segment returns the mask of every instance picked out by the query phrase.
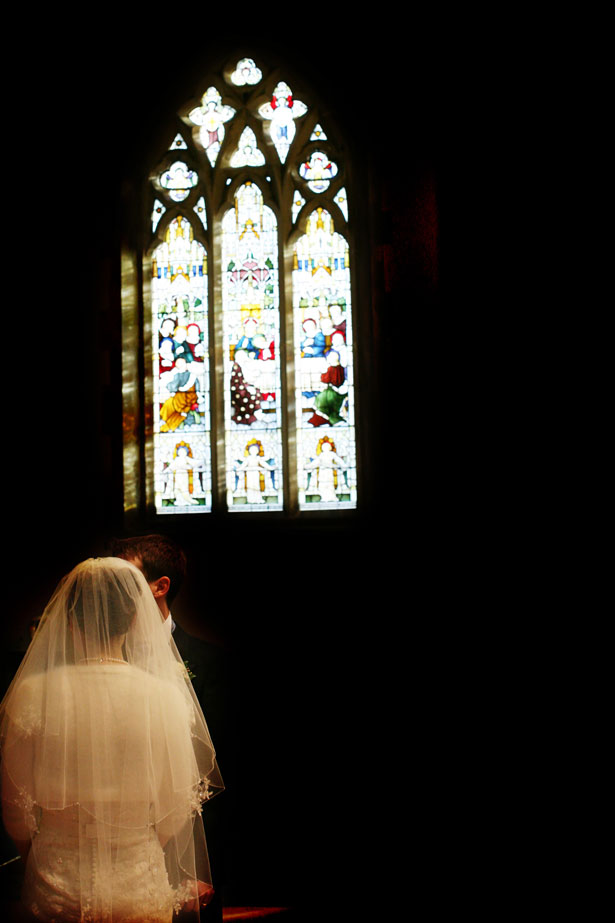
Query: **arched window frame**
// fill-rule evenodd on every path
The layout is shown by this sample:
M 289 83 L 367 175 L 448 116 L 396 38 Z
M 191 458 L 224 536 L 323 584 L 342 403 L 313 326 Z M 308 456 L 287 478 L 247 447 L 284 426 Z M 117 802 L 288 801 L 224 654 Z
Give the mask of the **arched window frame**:
M 123 406 L 124 412 L 124 509 L 128 517 L 159 519 L 154 504 L 153 476 L 153 429 L 150 266 L 152 254 L 172 221 L 181 214 L 189 218 L 195 238 L 206 248 L 209 268 L 209 305 L 211 381 L 212 484 L 213 490 L 212 513 L 227 515 L 222 436 L 224 419 L 222 386 L 218 372 L 222 368 L 221 301 L 221 221 L 232 204 L 234 192 L 248 180 L 257 183 L 265 204 L 275 212 L 278 222 L 281 334 L 283 343 L 282 386 L 285 479 L 283 512 L 232 513 L 256 518 L 348 518 L 358 514 L 366 493 L 365 419 L 360 411 L 362 402 L 361 385 L 370 361 L 363 352 L 359 322 L 367 307 L 361 297 L 361 276 L 365 277 L 366 265 L 357 272 L 356 215 L 364 211 L 355 190 L 353 171 L 343 139 L 338 133 L 334 118 L 298 73 L 256 60 L 264 75 L 256 88 L 233 87 L 227 79 L 239 59 L 234 55 L 223 72 L 210 72 L 201 78 L 195 95 L 161 121 L 156 152 L 152 157 L 151 169 L 140 192 L 140 222 L 123 237 L 122 265 Z M 355 429 L 358 500 L 355 508 L 299 510 L 294 416 L 295 406 L 294 332 L 292 310 L 292 271 L 295 242 L 306 232 L 307 220 L 321 206 L 334 218 L 335 230 L 345 238 L 350 252 L 351 322 L 353 327 L 355 391 Z M 306 102 L 309 110 L 296 124 L 296 134 L 283 164 L 255 112 L 261 104 L 270 101 L 275 86 L 282 78 L 292 86 L 293 96 Z M 200 103 L 202 92 L 215 85 L 223 100 L 237 110 L 229 123 L 214 167 L 194 142 L 195 129 L 187 114 Z M 199 182 L 184 202 L 171 205 L 168 199 L 156 230 L 149 233 L 154 202 L 161 197 L 155 183 L 162 170 L 180 158 L 199 174 Z M 336 162 L 339 170 L 324 192 L 311 193 L 298 171 L 298 164 L 321 148 Z M 233 168 L 227 163 L 246 125 L 254 130 L 267 160 L 265 166 Z M 193 215 L 192 206 L 203 194 L 207 213 L 207 231 Z M 350 211 L 348 221 L 333 197 L 344 188 Z M 292 201 L 298 188 L 306 199 L 296 218 L 292 218 Z M 324 128 L 326 140 L 309 140 L 318 124 Z M 179 151 L 170 145 L 179 134 L 188 147 Z

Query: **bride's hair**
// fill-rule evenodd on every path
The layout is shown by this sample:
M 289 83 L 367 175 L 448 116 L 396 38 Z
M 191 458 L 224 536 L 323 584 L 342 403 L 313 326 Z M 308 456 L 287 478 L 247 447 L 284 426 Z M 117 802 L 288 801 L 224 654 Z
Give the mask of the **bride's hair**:
M 136 609 L 135 601 L 142 593 L 137 579 L 131 573 L 126 576 L 127 583 L 123 583 L 116 579 L 96 580 L 88 580 L 74 579 L 67 598 L 67 610 L 75 619 L 81 631 L 84 631 L 87 617 L 92 615 L 96 610 L 104 614 L 109 636 L 114 637 L 126 634 L 135 615 Z

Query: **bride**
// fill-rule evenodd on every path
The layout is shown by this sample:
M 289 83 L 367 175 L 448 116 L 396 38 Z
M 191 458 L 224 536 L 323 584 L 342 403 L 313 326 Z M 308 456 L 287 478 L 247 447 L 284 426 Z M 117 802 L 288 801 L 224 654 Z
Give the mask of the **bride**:
M 175 646 L 164 631 L 158 608 L 142 573 L 131 563 L 113 557 L 84 560 L 61 581 L 45 610 L 39 628 L 0 707 L 0 740 L 2 763 L 2 811 L 5 826 L 26 863 L 23 900 L 35 920 L 76 923 L 170 923 L 175 910 L 195 910 L 213 894 L 201 817 L 202 803 L 223 789 L 209 733 L 186 671 Z

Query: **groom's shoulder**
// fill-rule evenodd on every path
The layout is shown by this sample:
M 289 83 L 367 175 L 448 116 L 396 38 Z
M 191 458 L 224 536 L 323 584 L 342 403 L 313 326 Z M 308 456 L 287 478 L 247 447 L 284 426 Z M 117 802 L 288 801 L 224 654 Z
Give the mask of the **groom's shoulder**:
M 217 664 L 223 664 L 225 657 L 224 648 L 216 644 L 193 635 L 184 629 L 177 621 L 172 635 L 180 654 L 190 652 L 191 656 L 212 665 Z

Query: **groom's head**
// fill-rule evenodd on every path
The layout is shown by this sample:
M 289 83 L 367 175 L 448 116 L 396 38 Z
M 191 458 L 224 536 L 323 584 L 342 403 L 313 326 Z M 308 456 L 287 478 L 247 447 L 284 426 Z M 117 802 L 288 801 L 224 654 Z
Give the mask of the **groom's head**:
M 113 540 L 109 554 L 131 561 L 142 571 L 159 606 L 164 612 L 164 605 L 169 606 L 178 594 L 186 574 L 187 563 L 185 554 L 179 545 L 169 537 L 159 534 L 152 534 L 144 536 Z

